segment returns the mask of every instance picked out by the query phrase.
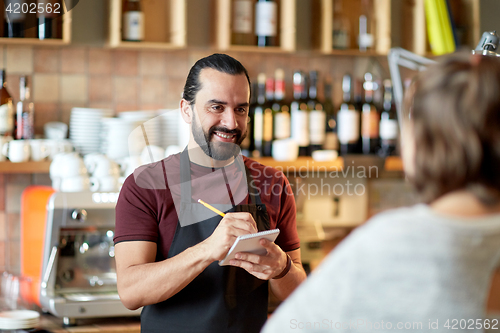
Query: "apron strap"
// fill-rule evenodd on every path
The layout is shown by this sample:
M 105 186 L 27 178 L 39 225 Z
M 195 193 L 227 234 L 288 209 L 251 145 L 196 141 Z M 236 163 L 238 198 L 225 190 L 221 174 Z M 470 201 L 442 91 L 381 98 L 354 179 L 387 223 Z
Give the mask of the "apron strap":
M 191 175 L 190 162 L 187 149 L 187 145 L 186 148 L 182 152 L 180 156 L 180 164 L 181 198 L 181 203 L 188 203 L 188 204 L 192 203 L 191 184 Z

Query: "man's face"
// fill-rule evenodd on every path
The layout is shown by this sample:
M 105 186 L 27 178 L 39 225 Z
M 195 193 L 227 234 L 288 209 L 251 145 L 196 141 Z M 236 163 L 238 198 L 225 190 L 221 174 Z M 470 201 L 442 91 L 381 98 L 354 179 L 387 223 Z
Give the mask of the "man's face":
M 237 155 L 240 151 L 239 146 L 246 136 L 250 93 L 248 82 L 244 74 L 236 75 L 226 74 L 210 68 L 205 68 L 200 73 L 199 79 L 201 84 L 201 89 L 197 92 L 195 104 L 191 105 L 193 112 L 192 127 L 192 131 L 195 142 L 202 148 L 206 155 L 216 160 L 227 160 Z

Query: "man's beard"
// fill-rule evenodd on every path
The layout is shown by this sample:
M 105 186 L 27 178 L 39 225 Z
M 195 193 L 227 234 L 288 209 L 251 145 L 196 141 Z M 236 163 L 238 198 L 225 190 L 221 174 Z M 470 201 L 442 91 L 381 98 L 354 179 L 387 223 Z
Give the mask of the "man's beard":
M 195 142 L 199 145 L 206 155 L 216 160 L 227 160 L 237 156 L 240 152 L 240 145 L 248 134 L 242 133 L 240 129 L 228 130 L 226 127 L 214 126 L 209 129 L 207 134 L 202 128 L 197 116 L 195 114 L 192 124 L 192 131 Z M 235 143 L 218 141 L 212 142 L 211 139 L 215 132 L 219 132 L 229 134 L 235 134 L 236 138 Z

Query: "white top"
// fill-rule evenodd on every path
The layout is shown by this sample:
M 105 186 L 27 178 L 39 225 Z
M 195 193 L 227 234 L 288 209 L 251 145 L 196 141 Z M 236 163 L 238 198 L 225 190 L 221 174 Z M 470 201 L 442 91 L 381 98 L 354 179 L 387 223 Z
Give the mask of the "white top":
M 479 323 L 484 322 L 487 297 L 493 272 L 500 264 L 500 214 L 485 217 L 457 218 L 440 215 L 425 205 L 418 205 L 413 207 L 394 210 L 379 214 L 357 229 L 339 245 L 311 275 L 276 311 L 265 326 L 262 332 L 298 332 L 337 331 L 376 332 L 393 331 L 437 332 L 452 331 L 453 324 L 461 332 L 460 320 L 467 320 L 467 332 L 481 331 Z

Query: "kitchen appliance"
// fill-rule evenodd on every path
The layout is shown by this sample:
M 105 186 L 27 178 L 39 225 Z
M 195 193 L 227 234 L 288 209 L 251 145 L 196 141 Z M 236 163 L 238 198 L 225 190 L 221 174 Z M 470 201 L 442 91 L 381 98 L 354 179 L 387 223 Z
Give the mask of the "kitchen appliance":
M 62 318 L 65 325 L 74 324 L 77 318 L 136 316 L 140 315 L 140 309 L 132 311 L 124 307 L 119 298 L 117 291 L 113 241 L 115 218 L 115 207 L 118 193 L 86 192 L 54 192 L 50 194 L 50 190 L 39 186 L 27 187 L 23 194 L 23 203 L 34 202 L 33 198 L 46 199 L 46 205 L 42 205 L 27 207 L 23 204 L 23 213 L 29 211 L 30 220 L 22 216 L 23 225 L 22 248 L 29 247 L 24 243 L 29 241 L 36 246 L 31 247 L 29 258 L 22 254 L 24 275 L 39 275 L 32 277 L 39 282 L 39 294 L 34 296 L 35 301 L 45 311 Z M 44 231 L 32 235 L 30 225 L 45 224 Z M 41 258 L 41 267 L 36 268 L 37 262 L 36 258 Z

